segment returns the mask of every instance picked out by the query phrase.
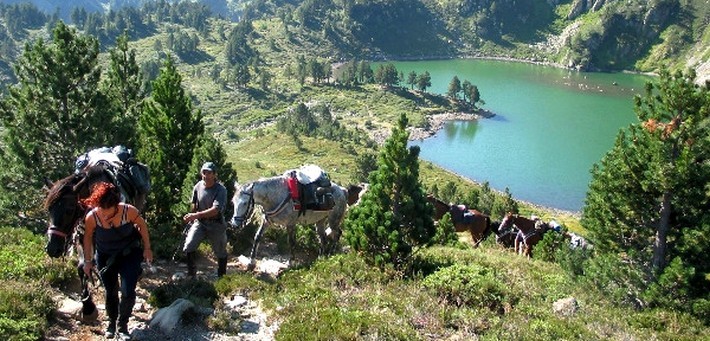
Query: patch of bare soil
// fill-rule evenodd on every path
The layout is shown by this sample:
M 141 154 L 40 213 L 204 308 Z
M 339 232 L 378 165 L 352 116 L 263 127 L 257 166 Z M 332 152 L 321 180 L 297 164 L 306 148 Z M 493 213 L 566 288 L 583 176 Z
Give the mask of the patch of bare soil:
M 260 308 L 259 304 L 242 297 L 226 298 L 233 301 L 241 300 L 239 304 L 230 304 L 231 314 L 241 320 L 238 333 L 232 334 L 209 329 L 204 321 L 180 323 L 169 334 L 157 328 L 151 328 L 150 323 L 158 309 L 147 302 L 151 291 L 169 282 L 181 280 L 186 272 L 186 266 L 182 262 L 158 260 L 152 269 L 146 267 L 143 276 L 138 284 L 136 302 L 128 327 L 132 340 L 273 340 L 278 324 L 270 320 L 268 314 Z M 55 299 L 59 304 L 59 308 L 56 312 L 50 327 L 45 334 L 45 340 L 106 340 L 104 333 L 107 325 L 105 312 L 103 291 L 98 281 L 92 286 L 93 299 L 99 311 L 98 320 L 91 322 L 82 321 L 79 313 L 81 306 L 77 284 L 63 291 L 58 290 Z M 213 259 L 202 257 L 197 262 L 198 278 L 216 282 L 216 265 Z M 267 273 L 271 271 L 281 271 L 286 265 L 276 260 L 264 258 L 259 260 L 256 271 Z M 245 257 L 231 257 L 228 266 L 228 274 L 237 271 L 246 271 Z M 208 310 L 207 314 L 215 312 Z

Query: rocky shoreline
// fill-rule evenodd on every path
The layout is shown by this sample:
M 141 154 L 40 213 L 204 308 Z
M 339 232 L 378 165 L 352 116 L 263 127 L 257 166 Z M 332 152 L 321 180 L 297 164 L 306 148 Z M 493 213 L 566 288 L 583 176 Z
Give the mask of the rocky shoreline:
M 465 113 L 463 112 L 447 113 L 431 115 L 427 117 L 428 123 L 426 127 L 411 127 L 407 129 L 409 131 L 410 135 L 409 139 L 412 141 L 417 140 L 423 140 L 432 136 L 442 129 L 445 124 L 450 121 L 473 121 L 482 118 L 489 118 L 495 116 L 495 113 L 482 109 L 477 113 Z

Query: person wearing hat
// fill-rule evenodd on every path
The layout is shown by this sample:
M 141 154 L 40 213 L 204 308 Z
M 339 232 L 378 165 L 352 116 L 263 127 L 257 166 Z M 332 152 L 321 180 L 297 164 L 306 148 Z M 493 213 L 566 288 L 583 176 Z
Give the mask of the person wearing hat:
M 221 277 L 226 273 L 227 257 L 227 237 L 226 232 L 227 226 L 223 215 L 227 202 L 227 189 L 217 181 L 217 168 L 213 162 L 205 162 L 201 168 L 201 180 L 193 187 L 191 212 L 184 215 L 183 219 L 186 224 L 191 224 L 186 236 L 183 251 L 185 253 L 188 270 L 188 276 L 192 278 L 196 277 L 195 252 L 203 239 L 208 238 L 218 262 L 217 276 Z

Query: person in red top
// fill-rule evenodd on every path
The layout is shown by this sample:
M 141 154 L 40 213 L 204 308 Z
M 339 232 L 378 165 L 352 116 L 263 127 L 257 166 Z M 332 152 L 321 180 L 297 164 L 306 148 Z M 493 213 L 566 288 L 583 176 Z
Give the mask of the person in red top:
M 84 218 L 85 232 L 83 243 L 84 251 L 84 272 L 90 276 L 92 268 L 96 267 L 105 290 L 105 305 L 109 323 L 105 333 L 106 338 L 115 338 L 117 326 L 120 339 L 131 339 L 127 326 L 136 298 L 136 286 L 142 271 L 141 263 L 145 260 L 148 264 L 153 261 L 149 234 L 147 225 L 140 213 L 134 206 L 120 202 L 120 193 L 114 184 L 101 182 L 92 187 L 91 195 L 82 202 L 90 209 Z M 119 288 L 119 275 L 121 279 Z M 121 296 L 119 301 L 119 289 Z

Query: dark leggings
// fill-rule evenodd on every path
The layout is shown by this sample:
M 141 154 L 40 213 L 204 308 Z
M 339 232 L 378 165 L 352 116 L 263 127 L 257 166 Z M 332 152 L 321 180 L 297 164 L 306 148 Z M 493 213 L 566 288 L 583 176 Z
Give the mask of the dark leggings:
M 105 304 L 107 315 L 112 322 L 118 320 L 119 324 L 126 324 L 131 316 L 133 307 L 136 299 L 136 286 L 142 271 L 141 264 L 143 257 L 141 248 L 134 248 L 125 255 L 119 255 L 115 257 L 113 261 L 110 260 L 111 256 L 107 254 L 97 253 L 97 266 L 105 291 Z M 121 297 L 120 302 L 118 293 L 119 289 L 119 274 L 121 279 L 120 284 Z

